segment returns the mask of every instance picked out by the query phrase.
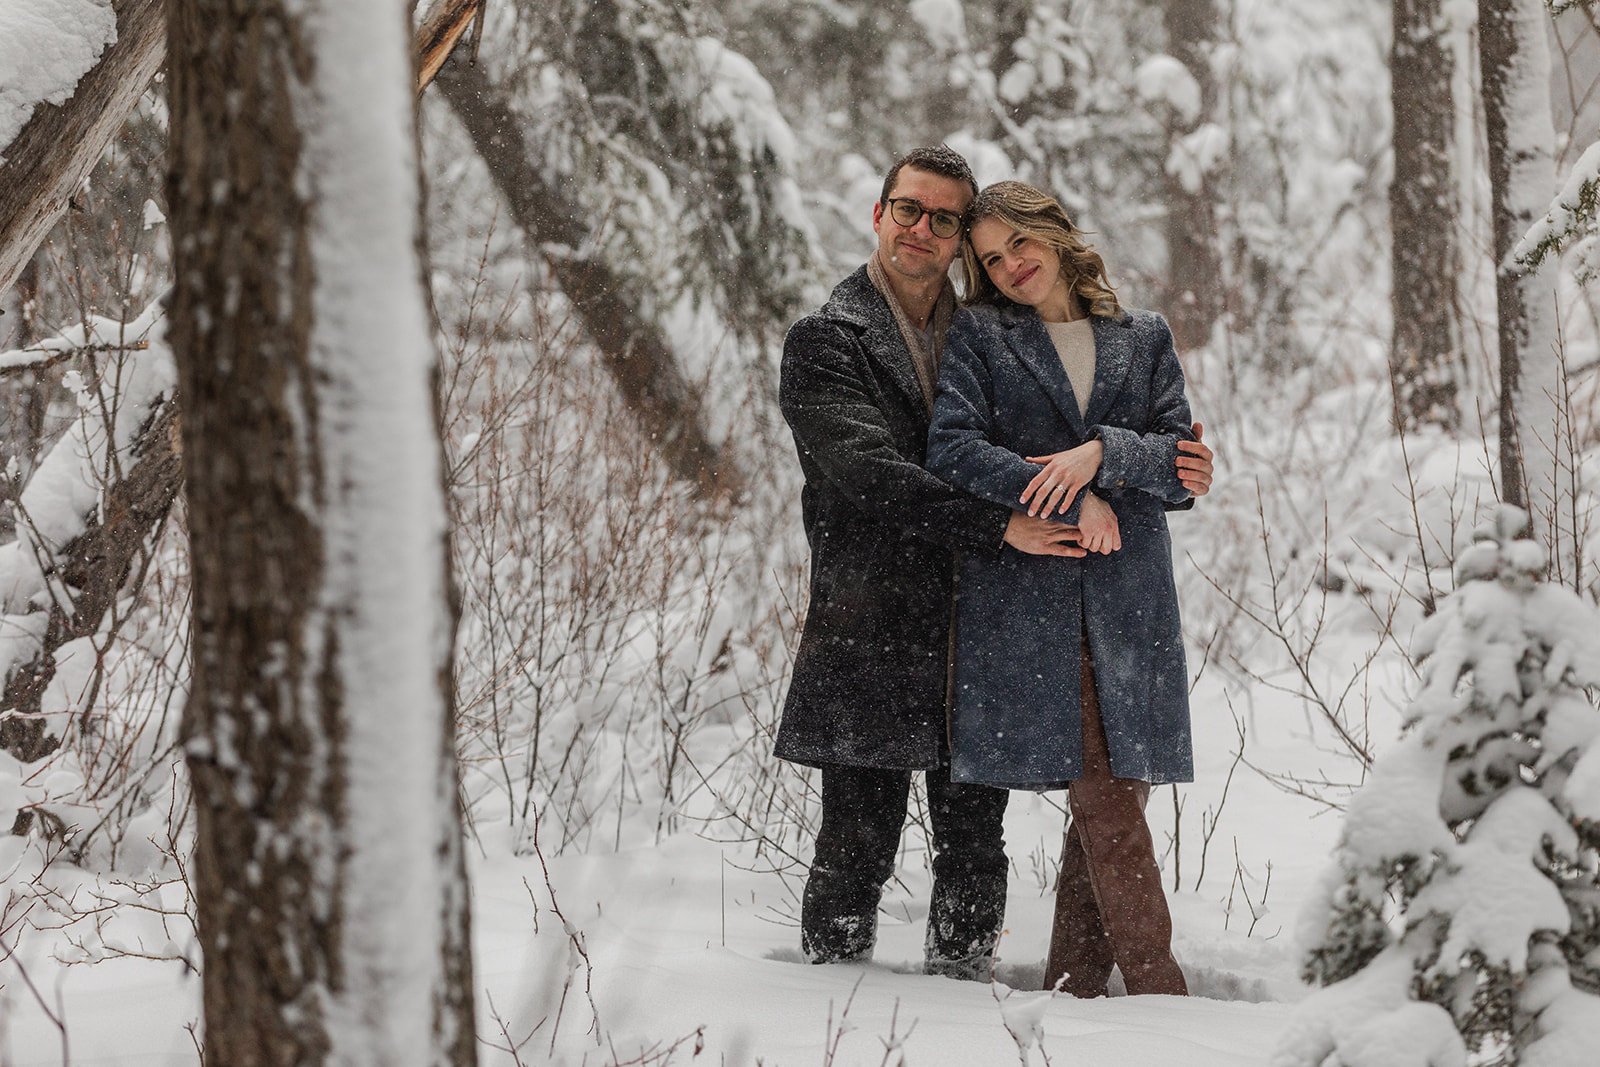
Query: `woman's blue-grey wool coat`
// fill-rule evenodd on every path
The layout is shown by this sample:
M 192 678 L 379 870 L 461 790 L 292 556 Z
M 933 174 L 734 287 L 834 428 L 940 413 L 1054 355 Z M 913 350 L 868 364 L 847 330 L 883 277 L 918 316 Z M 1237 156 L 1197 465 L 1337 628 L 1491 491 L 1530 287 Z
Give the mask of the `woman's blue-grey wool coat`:
M 1185 662 L 1165 511 L 1190 499 L 1176 474 L 1177 440 L 1194 440 L 1182 372 L 1166 321 L 1150 311 L 1126 311 L 1119 319 L 1091 316 L 1096 352 L 1094 381 L 1084 417 L 1045 325 L 1031 307 L 1009 305 L 959 310 L 944 350 L 938 398 L 929 438 L 929 470 L 984 499 L 1021 508 L 1020 495 L 1041 467 L 1022 458 L 1065 451 L 1098 436 L 1104 443 L 1104 458 L 1091 489 L 1117 513 L 1122 548 L 1080 559 L 1028 555 L 1005 546 L 997 558 L 965 556 L 960 566 L 951 732 L 954 780 L 1033 789 L 1058 788 L 1082 776 L 1080 705 L 1080 639 L 1087 632 L 1113 775 L 1157 783 L 1192 780 L 1192 752 Z M 1077 522 L 1081 493 L 1061 521 Z

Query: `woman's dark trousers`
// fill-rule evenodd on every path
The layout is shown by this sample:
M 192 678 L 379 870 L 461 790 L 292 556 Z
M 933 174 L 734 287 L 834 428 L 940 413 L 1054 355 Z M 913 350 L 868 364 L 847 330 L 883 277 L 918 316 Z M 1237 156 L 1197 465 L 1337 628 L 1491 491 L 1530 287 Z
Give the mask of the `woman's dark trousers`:
M 822 770 L 823 814 L 811 870 L 804 892 L 801 917 L 802 952 L 813 964 L 870 959 L 876 941 L 877 909 L 883 888 L 891 877 L 906 815 L 911 771 L 826 765 Z M 947 755 L 926 775 L 933 840 L 933 880 L 925 946 L 925 972 L 987 981 L 1003 920 L 1007 872 L 1002 821 L 1009 794 L 1006 790 L 951 782 Z
M 1144 812 L 1150 789 L 1149 782 L 1112 776 L 1087 642 L 1082 662 L 1082 697 L 1083 777 L 1069 787 L 1070 824 L 1066 830 L 1050 948 L 1044 978 L 1046 989 L 1061 981 L 1063 990 L 1077 997 L 1104 996 L 1114 962 L 1121 971 L 1129 994 L 1186 994 L 1186 981 L 1170 950 L 1172 925 Z

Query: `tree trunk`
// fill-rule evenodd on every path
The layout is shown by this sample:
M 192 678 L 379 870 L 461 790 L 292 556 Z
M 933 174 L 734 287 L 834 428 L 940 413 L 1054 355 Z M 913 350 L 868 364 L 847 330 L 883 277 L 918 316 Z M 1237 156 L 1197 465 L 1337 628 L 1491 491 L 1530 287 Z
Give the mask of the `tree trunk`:
M 1202 178 L 1198 188 L 1190 188 L 1169 170 L 1165 176 L 1167 208 L 1165 230 L 1167 252 L 1166 293 L 1162 310 L 1168 318 L 1178 351 L 1186 352 L 1209 344 L 1212 329 L 1224 313 L 1223 277 L 1215 205 L 1216 190 L 1209 177 Z M 1202 104 L 1197 115 L 1188 121 L 1176 115 L 1168 140 L 1176 141 L 1192 133 L 1215 116 L 1217 88 L 1209 57 L 1218 35 L 1217 0 L 1164 0 L 1163 12 L 1168 52 L 1182 63 L 1201 88 Z
M 546 179 L 539 158 L 525 139 L 506 92 L 488 81 L 479 65 L 462 62 L 458 56 L 443 65 L 434 81 L 467 131 L 528 242 L 543 257 L 603 357 L 608 370 L 674 473 L 708 498 L 729 497 L 738 490 L 742 478 L 726 448 L 713 442 L 706 429 L 697 392 L 683 375 L 669 342 L 654 324 L 639 314 L 640 298 L 598 255 L 587 254 L 591 233 L 579 205 Z
M 419 253 L 420 201 L 405 6 L 374 0 L 236 3 L 225 0 L 169 0 L 171 141 L 169 199 L 175 278 L 169 328 L 180 371 L 193 574 L 194 677 L 184 727 L 198 823 L 193 882 L 204 967 L 205 1062 L 230 1067 L 327 1063 L 462 1065 L 475 1061 L 464 873 L 451 731 L 453 613 L 449 602 L 442 460 L 433 411 L 435 362 Z
M 1433 424 L 1453 433 L 1461 427 L 1457 280 L 1459 271 L 1452 158 L 1454 59 L 1440 0 L 1394 0 L 1391 60 L 1394 171 L 1389 196 L 1392 233 L 1392 339 L 1390 362 L 1396 427 L 1405 432 Z
M 1530 510 L 1539 539 L 1555 548 L 1554 532 L 1559 528 L 1557 470 L 1561 455 L 1556 428 L 1557 366 L 1554 296 L 1549 282 L 1520 272 L 1511 258 L 1516 242 L 1545 211 L 1555 190 L 1546 11 L 1541 0 L 1479 0 L 1479 43 L 1492 207 L 1500 374 L 1500 464 L 1502 499 Z
M 161 0 L 112 0 L 117 18 L 117 39 L 78 84 L 72 97 L 61 105 L 40 104 L 11 145 L 0 147 L 5 162 L 0 165 L 0 293 L 9 289 L 67 207 L 72 194 L 94 166 L 144 92 L 163 62 L 165 41 Z

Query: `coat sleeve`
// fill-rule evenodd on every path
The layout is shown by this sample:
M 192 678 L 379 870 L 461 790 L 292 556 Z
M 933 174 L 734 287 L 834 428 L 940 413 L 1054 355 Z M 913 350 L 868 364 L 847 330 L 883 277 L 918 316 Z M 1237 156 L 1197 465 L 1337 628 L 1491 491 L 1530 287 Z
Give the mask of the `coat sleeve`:
M 779 405 L 802 455 L 812 461 L 832 487 L 866 514 L 947 548 L 998 555 L 1011 512 L 978 499 L 935 476 L 897 445 L 888 418 L 863 377 L 857 359 L 859 347 L 839 324 L 817 319 L 803 319 L 786 337 L 780 375 Z
M 1191 496 L 1178 478 L 1176 463 L 1178 439 L 1195 441 L 1181 364 L 1176 355 L 1170 330 L 1162 316 L 1152 314 L 1146 344 L 1153 349 L 1148 387 L 1150 420 L 1144 430 L 1099 424 L 1090 428 L 1091 435 L 1100 437 L 1104 445 L 1104 457 L 1094 483 L 1103 488 L 1131 488 L 1151 493 L 1168 506 L 1186 503 Z
M 929 436 L 928 467 L 937 475 L 979 497 L 1019 511 L 1021 493 L 1042 467 L 1029 462 L 1011 450 L 994 443 L 995 404 L 992 376 L 989 366 L 975 348 L 984 346 L 982 338 L 963 331 L 952 330 L 946 342 L 941 365 L 939 390 Z M 1065 514 L 1051 514 L 1048 518 L 1075 526 L 1084 496 L 1081 492 Z

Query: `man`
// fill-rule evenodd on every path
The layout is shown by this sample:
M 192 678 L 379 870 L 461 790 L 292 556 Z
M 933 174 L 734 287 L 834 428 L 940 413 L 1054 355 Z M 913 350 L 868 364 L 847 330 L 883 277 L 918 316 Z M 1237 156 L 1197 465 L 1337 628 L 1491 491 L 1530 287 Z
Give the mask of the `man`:
M 810 604 L 776 743 L 777 756 L 822 770 L 822 823 L 802 903 L 802 951 L 815 963 L 869 959 L 876 939 L 876 907 L 894 866 L 913 771 L 925 771 L 933 836 L 933 883 L 925 944 L 925 972 L 987 980 L 1003 917 L 1007 868 L 1002 827 L 1007 791 L 951 782 L 944 725 L 956 552 L 999 553 L 1003 543 L 1032 554 L 1083 556 L 1076 529 L 976 499 L 938 480 L 923 468 L 939 358 L 955 303 L 947 275 L 961 242 L 961 216 L 978 189 L 966 160 L 946 146 L 914 150 L 890 168 L 872 218 L 879 246 L 869 262 L 836 287 L 826 305 L 796 323 L 784 341 L 779 403 L 794 436 L 804 476 L 803 519 L 812 555 Z M 1197 495 L 1210 485 L 1210 452 L 1201 445 L 1183 479 Z

